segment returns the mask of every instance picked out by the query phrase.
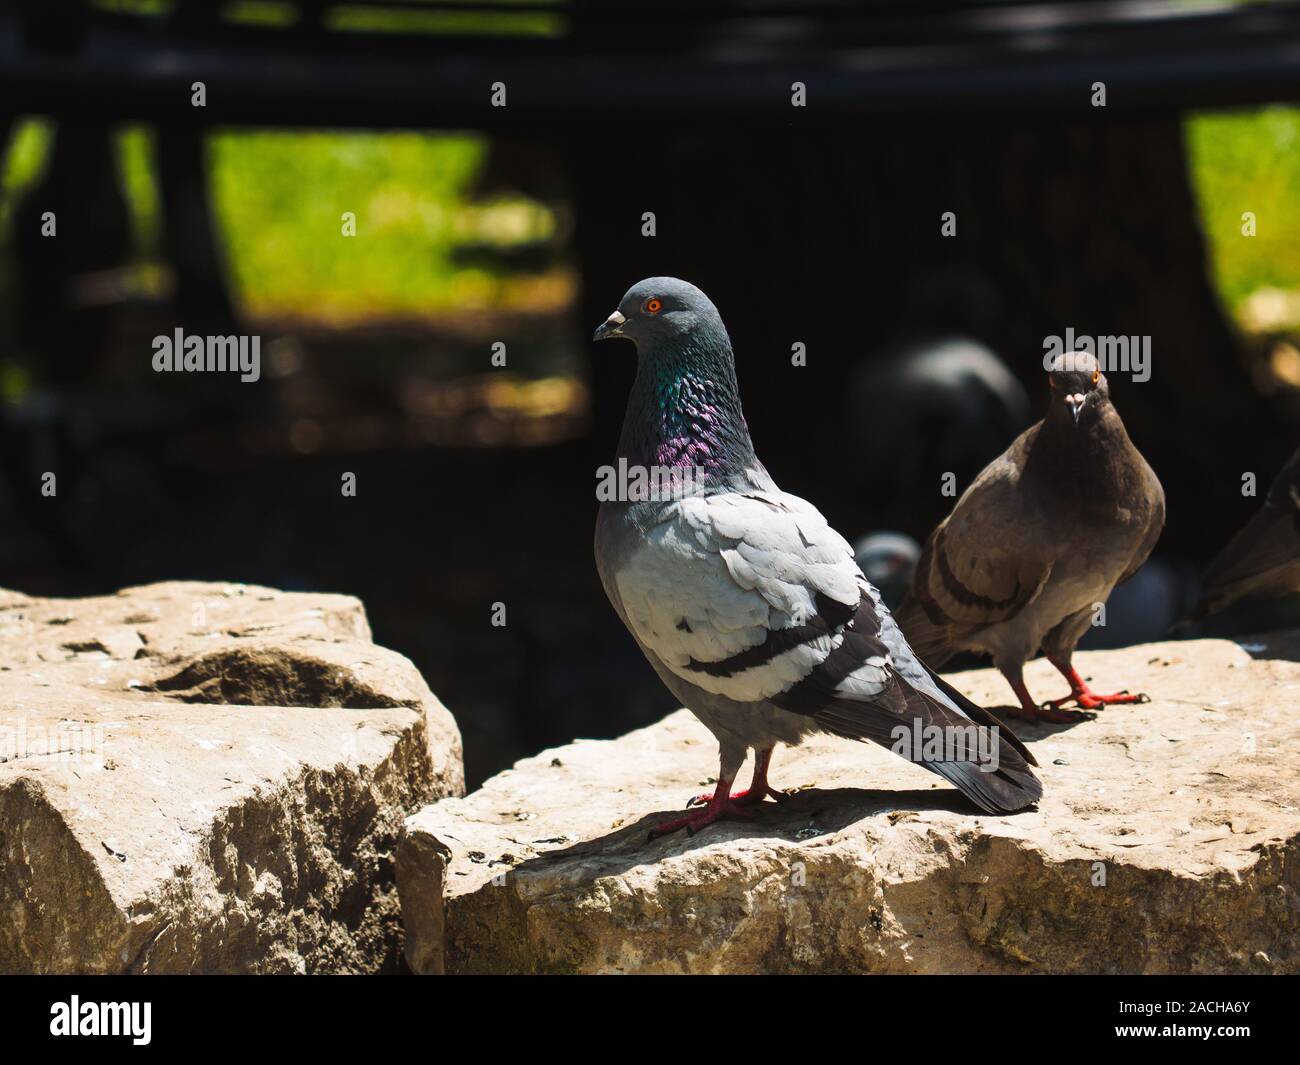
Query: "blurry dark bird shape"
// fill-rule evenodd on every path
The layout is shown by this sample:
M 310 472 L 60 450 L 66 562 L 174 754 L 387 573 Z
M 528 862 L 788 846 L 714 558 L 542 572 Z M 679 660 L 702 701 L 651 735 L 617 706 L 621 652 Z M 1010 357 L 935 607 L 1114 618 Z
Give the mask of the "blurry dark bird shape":
M 1113 649 L 1166 639 L 1170 627 L 1185 609 L 1194 594 L 1195 575 L 1190 566 L 1182 567 L 1163 557 L 1152 557 L 1129 579 L 1115 588 L 1106 602 L 1106 624 L 1089 626 L 1079 644 L 1081 650 Z
M 854 545 L 854 559 L 869 581 L 875 586 L 890 609 L 895 609 L 901 602 L 910 584 L 921 552 L 920 545 L 910 537 L 896 531 L 877 531 L 861 537 Z
M 1204 574 L 1200 600 L 1180 629 L 1184 629 L 1212 614 L 1246 599 L 1276 599 L 1300 593 L 1300 452 L 1299 448 L 1283 467 L 1273 482 L 1262 507 L 1232 538 L 1211 563 Z
M 883 521 L 920 532 L 933 527 L 950 504 L 952 494 L 942 495 L 939 488 L 949 474 L 953 486 L 965 486 L 1031 422 L 1031 406 L 1024 387 L 991 349 L 966 336 L 917 335 L 898 341 L 864 366 L 854 387 L 857 439 L 854 443 L 860 454 L 871 456 L 873 511 Z

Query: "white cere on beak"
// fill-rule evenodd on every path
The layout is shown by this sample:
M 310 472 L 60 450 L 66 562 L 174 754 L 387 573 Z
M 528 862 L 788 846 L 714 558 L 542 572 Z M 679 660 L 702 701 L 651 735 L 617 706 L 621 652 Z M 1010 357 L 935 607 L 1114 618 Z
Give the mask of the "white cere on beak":
M 593 342 L 613 337 L 622 336 L 621 328 L 626 322 L 625 316 L 616 309 L 597 329 L 593 335 Z

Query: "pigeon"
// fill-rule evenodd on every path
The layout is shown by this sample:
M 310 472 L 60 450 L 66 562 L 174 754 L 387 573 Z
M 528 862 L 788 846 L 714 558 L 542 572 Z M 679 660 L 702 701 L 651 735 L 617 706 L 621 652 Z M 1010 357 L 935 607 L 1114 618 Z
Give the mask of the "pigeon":
M 887 530 L 874 532 L 862 537 L 854 543 L 854 559 L 865 575 L 891 609 L 899 604 L 909 588 L 920 554 L 920 544 L 901 532 Z
M 992 350 L 967 336 L 913 333 L 872 353 L 850 379 L 849 388 L 855 417 L 847 428 L 852 435 L 847 443 L 860 453 L 887 456 L 889 460 L 859 474 L 868 489 L 900 510 L 888 516 L 897 525 L 910 518 L 925 501 L 914 498 L 913 485 L 937 483 L 944 472 L 953 472 L 962 483 L 968 483 L 1020 433 L 1033 422 L 1031 401 L 1024 387 Z M 947 512 L 941 507 L 920 517 L 927 530 Z
M 1164 526 L 1164 492 L 1154 472 L 1133 445 L 1110 398 L 1107 380 L 1095 356 L 1086 351 L 1057 354 L 1048 364 L 1049 398 L 1047 414 L 978 475 L 948 516 L 927 539 L 909 594 L 898 610 L 898 623 L 919 655 L 937 669 L 961 650 L 990 654 L 1019 699 L 1019 717 L 1068 723 L 1089 715 L 1062 708 L 1072 700 L 1084 711 L 1110 704 L 1148 701 L 1144 694 L 1094 693 L 1071 665 L 1073 652 L 1115 586 L 1132 576 L 1149 556 Z M 1070 684 L 1070 695 L 1038 706 L 1028 694 L 1021 669 L 1041 648 Z
M 652 838 L 684 828 L 692 833 L 722 818 L 750 816 L 764 798 L 784 799 L 766 777 L 777 743 L 795 744 L 816 731 L 877 742 L 945 777 L 986 813 L 1006 813 L 1031 805 L 1042 795 L 1031 752 L 991 714 L 967 699 L 921 663 L 854 560 L 850 546 L 811 504 L 780 489 L 758 459 L 741 409 L 732 346 L 718 311 L 701 290 L 681 280 L 658 276 L 633 285 L 593 339 L 623 337 L 635 343 L 639 359 L 617 451 L 622 488 L 602 495 L 595 533 L 595 557 L 602 584 L 615 611 L 669 691 L 707 726 L 720 744 L 720 765 L 714 792 L 692 801 L 705 806 L 653 828 Z M 730 789 L 750 749 L 755 753 L 752 785 L 733 795 Z M 983 737 L 990 757 L 978 758 L 970 746 L 929 741 L 961 735 Z
M 1217 555 L 1204 574 L 1200 599 L 1189 620 L 1197 621 L 1246 597 L 1273 598 L 1300 592 L 1300 450 L 1296 450 L 1273 481 L 1263 506 Z

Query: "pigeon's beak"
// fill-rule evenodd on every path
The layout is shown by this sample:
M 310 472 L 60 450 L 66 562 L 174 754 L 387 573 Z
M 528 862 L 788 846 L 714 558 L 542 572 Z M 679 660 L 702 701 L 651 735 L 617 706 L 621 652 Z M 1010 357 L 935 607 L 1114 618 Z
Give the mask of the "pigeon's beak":
M 600 341 L 609 338 L 623 336 L 622 328 L 626 321 L 625 315 L 616 310 L 595 330 L 592 341 Z
M 1077 425 L 1082 410 L 1086 401 L 1086 397 L 1082 394 L 1078 393 L 1066 396 L 1066 402 L 1070 409 L 1073 417 L 1074 423 Z

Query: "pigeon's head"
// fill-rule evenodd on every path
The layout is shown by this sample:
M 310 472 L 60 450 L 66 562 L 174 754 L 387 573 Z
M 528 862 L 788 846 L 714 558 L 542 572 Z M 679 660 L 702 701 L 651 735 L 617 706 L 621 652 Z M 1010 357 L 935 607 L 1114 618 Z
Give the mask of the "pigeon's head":
M 1050 388 L 1049 415 L 1070 420 L 1075 426 L 1096 415 L 1109 396 L 1107 381 L 1095 356 L 1088 352 L 1076 351 L 1056 355 L 1049 361 L 1048 374 Z
M 668 277 L 647 278 L 632 286 L 623 297 L 617 309 L 596 329 L 593 340 L 597 341 L 615 337 L 631 339 L 639 349 L 666 342 L 671 344 L 689 336 L 700 336 L 705 339 L 726 339 L 725 329 L 715 306 L 699 288 L 685 281 Z
M 890 531 L 871 533 L 860 539 L 853 547 L 855 561 L 863 573 L 891 608 L 899 605 L 911 584 L 921 553 L 921 548 L 914 540 L 902 533 Z

